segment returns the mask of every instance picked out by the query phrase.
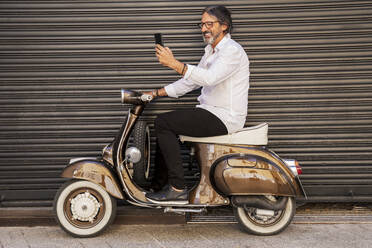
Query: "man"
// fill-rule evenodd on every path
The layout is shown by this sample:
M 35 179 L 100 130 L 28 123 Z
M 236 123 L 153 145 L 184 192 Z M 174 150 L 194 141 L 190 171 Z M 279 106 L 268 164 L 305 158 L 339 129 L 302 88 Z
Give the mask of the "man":
M 211 6 L 203 10 L 200 26 L 205 44 L 207 44 L 204 55 L 197 66 L 185 64 L 175 59 L 169 47 L 156 46 L 156 55 L 161 64 L 170 68 L 181 74 L 184 78 L 162 88 L 145 94 L 152 94 L 155 98 L 160 96 L 179 97 L 202 86 L 201 94 L 198 98 L 199 104 L 194 109 L 173 111 L 159 115 L 155 121 L 155 130 L 158 144 L 168 172 L 168 185 L 158 192 L 145 194 L 150 201 L 156 202 L 179 201 L 179 203 L 188 203 L 188 194 L 185 184 L 178 135 L 182 135 L 198 137 L 204 137 L 222 135 L 235 132 L 243 127 L 246 119 L 248 99 L 249 79 L 249 60 L 244 50 L 238 43 L 231 39 L 232 22 L 229 10 L 223 6 Z

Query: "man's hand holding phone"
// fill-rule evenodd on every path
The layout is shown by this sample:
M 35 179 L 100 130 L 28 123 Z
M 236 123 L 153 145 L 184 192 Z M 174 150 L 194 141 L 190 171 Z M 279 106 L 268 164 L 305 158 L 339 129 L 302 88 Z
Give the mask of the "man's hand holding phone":
M 163 44 L 162 35 L 159 33 L 155 33 L 157 34 L 154 34 L 156 46 L 155 48 L 156 52 L 156 55 L 158 59 L 161 64 L 174 70 L 178 73 L 182 75 L 186 72 L 187 68 L 185 64 L 182 63 L 176 59 L 175 58 L 170 48 L 166 47 L 165 48 Z
M 160 33 L 155 33 L 154 35 L 155 41 L 156 47 L 155 45 L 156 55 L 160 63 L 165 66 L 169 67 L 173 69 L 171 66 L 175 59 L 172 52 L 168 47 L 164 47 L 162 36 L 162 34 Z

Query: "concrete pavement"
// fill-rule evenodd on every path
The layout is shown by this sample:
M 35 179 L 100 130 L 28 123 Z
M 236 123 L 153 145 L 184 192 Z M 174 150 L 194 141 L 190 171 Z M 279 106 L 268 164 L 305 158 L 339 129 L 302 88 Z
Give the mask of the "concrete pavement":
M 246 234 L 240 230 L 230 210 L 226 208 L 210 210 L 208 214 L 196 215 L 186 217 L 181 215 L 165 214 L 160 210 L 148 210 L 130 206 L 126 206 L 119 209 L 117 218 L 114 224 L 98 237 L 85 239 L 74 238 L 65 233 L 53 220 L 53 215 L 50 209 L 0 209 L 0 248 L 41 248 L 68 247 L 87 248 L 92 247 L 96 248 L 133 247 L 176 248 L 180 247 L 203 248 L 213 247 L 240 248 L 263 248 L 267 247 L 284 248 L 334 248 L 372 248 L 372 208 L 370 204 L 307 204 L 298 208 L 292 223 L 284 232 L 275 236 L 263 237 Z
M 250 235 L 243 232 L 238 228 L 237 224 L 176 224 L 172 225 L 113 225 L 98 237 L 85 239 L 74 238 L 68 235 L 56 226 L 16 227 L 0 227 L 0 248 L 67 248 L 94 248 L 124 248 L 122 247 L 135 248 L 149 247 L 158 248 L 182 248 L 180 247 L 195 248 L 219 247 L 228 248 L 246 248 L 255 247 L 264 248 L 269 247 L 282 248 L 319 248 L 365 248 L 372 247 L 372 224 L 291 224 L 285 231 L 280 234 L 275 236 L 263 237 Z

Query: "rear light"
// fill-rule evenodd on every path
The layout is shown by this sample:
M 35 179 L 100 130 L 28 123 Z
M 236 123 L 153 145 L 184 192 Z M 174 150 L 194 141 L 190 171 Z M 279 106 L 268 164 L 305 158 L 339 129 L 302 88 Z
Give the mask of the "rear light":
M 283 160 L 286 164 L 291 170 L 294 174 L 296 176 L 301 175 L 302 173 L 302 169 L 299 164 L 298 161 L 297 161 L 293 159 L 285 159 Z

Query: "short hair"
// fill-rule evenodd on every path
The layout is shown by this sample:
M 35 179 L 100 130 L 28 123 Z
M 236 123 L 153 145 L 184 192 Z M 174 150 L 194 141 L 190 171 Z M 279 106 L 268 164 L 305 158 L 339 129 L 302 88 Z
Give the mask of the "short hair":
M 216 5 L 218 6 L 209 6 L 204 9 L 202 13 L 202 14 L 207 13 L 210 15 L 215 16 L 220 23 L 223 24 L 227 25 L 228 27 L 225 32 L 226 33 L 232 33 L 233 27 L 233 25 L 230 11 L 224 6 L 220 5 Z

